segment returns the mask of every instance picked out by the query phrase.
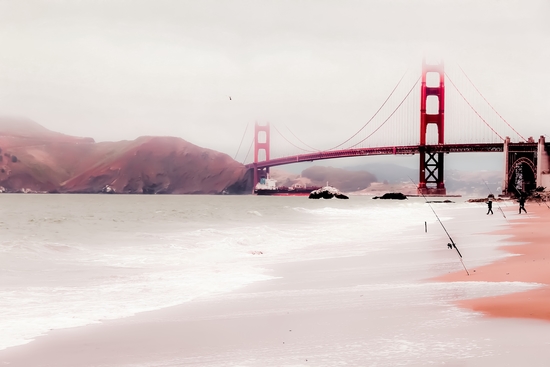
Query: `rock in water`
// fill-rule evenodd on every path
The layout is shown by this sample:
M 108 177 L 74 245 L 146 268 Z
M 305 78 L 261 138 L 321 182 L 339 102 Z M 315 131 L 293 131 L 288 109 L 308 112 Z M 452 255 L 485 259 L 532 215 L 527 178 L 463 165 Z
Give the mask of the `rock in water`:
M 350 198 L 346 195 L 341 193 L 337 194 L 334 196 L 339 199 L 348 199 Z
M 388 199 L 403 200 L 408 198 L 404 195 L 405 194 L 400 193 L 386 193 L 380 197 L 376 196 L 372 198 L 375 199 Z
M 326 199 L 330 199 L 334 197 L 338 198 L 339 199 L 348 199 L 350 198 L 339 191 L 339 190 L 331 186 L 325 186 L 317 190 L 312 191 L 309 195 L 309 199 L 319 199 L 321 198 Z

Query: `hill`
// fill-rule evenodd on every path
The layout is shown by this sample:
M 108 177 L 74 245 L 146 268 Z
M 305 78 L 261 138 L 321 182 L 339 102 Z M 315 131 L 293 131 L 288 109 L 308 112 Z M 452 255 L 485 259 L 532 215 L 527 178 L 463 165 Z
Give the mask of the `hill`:
M 416 194 L 416 182 L 418 182 L 418 170 L 394 164 L 371 163 L 342 168 L 337 168 L 322 166 L 313 166 L 303 170 L 300 174 L 293 174 L 280 169 L 271 169 L 271 177 L 276 179 L 280 185 L 289 186 L 294 184 L 309 185 L 325 185 L 327 181 L 332 185 L 345 192 L 360 195 L 381 195 L 387 192 L 401 192 L 408 195 Z M 484 197 L 490 192 L 501 193 L 502 175 L 501 171 L 477 170 L 472 171 L 452 170 L 447 170 L 445 180 L 446 189 L 449 194 L 475 197 Z
M 270 177 L 276 180 L 279 186 L 290 186 L 298 184 L 304 186 L 308 185 L 313 186 L 324 186 L 328 183 L 333 186 L 344 192 L 353 192 L 363 190 L 369 187 L 373 183 L 377 181 L 376 177 L 369 172 L 365 171 L 353 170 L 353 171 L 344 169 L 324 166 L 312 166 L 302 171 L 300 175 L 287 172 L 287 171 L 275 168 L 270 171 Z
M 445 185 L 448 193 L 456 195 L 482 197 L 488 195 L 489 192 L 500 193 L 502 189 L 502 174 L 500 171 L 488 170 L 475 170 L 469 171 L 453 169 L 447 169 L 445 172 Z M 366 190 L 362 190 L 363 193 L 376 194 L 385 191 L 397 191 L 412 194 L 416 193 L 416 182 L 418 182 L 419 170 L 393 164 L 385 164 L 373 163 L 347 167 L 346 170 L 355 171 L 365 170 L 370 172 L 378 178 L 378 184 L 372 186 Z
M 199 147 L 180 138 L 146 136 L 130 141 L 108 142 L 96 143 L 93 139 L 69 136 L 49 130 L 31 120 L 7 118 L 0 118 L 0 185 L 6 192 L 40 192 L 95 193 L 107 191 L 119 193 L 204 194 L 236 193 L 247 192 L 251 184 L 248 180 L 245 167 L 225 154 Z

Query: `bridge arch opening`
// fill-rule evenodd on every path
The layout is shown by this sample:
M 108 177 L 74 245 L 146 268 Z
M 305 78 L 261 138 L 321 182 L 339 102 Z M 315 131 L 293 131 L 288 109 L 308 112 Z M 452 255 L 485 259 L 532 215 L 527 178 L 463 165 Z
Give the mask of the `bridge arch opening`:
M 435 115 L 439 114 L 440 104 L 439 97 L 435 95 L 428 95 L 426 101 L 426 114 L 431 115 Z
M 265 149 L 258 149 L 257 154 L 257 158 L 258 162 L 261 162 L 267 160 L 267 153 Z
M 436 145 L 438 144 L 439 134 L 437 125 L 433 124 L 431 124 L 427 126 L 426 131 L 426 144 L 429 145 Z
M 426 86 L 429 87 L 439 87 L 440 83 L 441 76 L 440 75 L 438 72 L 427 72 L 426 75 Z
M 536 188 L 536 167 L 532 160 L 525 157 L 521 157 L 515 161 L 510 167 L 508 174 L 509 179 L 508 184 L 509 192 L 510 192 L 516 195 L 520 195 L 524 193 L 527 193 Z
M 256 142 L 261 143 L 266 143 L 267 141 L 267 133 L 264 131 L 259 131 L 257 137 L 258 141 Z

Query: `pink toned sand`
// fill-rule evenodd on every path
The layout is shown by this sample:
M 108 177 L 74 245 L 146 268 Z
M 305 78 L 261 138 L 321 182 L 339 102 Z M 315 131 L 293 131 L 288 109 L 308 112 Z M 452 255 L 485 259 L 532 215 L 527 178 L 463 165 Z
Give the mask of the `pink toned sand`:
M 505 242 L 517 242 L 517 245 L 507 245 L 501 249 L 515 256 L 510 256 L 488 265 L 477 268 L 468 275 L 464 272 L 453 273 L 436 278 L 441 281 L 471 281 L 508 282 L 517 281 L 544 284 L 541 288 L 524 292 L 484 298 L 463 300 L 458 302 L 459 306 L 482 312 L 489 316 L 515 318 L 530 318 L 550 321 L 550 210 L 547 206 L 530 203 L 528 216 L 523 213 L 520 220 L 517 212 L 507 212 L 508 218 L 512 220 L 511 225 L 507 229 L 498 231 L 493 234 L 512 236 Z

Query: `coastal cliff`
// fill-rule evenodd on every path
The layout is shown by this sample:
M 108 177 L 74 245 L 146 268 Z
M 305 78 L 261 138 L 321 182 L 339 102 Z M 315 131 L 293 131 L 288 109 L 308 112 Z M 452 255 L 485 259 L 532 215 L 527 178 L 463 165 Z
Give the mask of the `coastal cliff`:
M 96 142 L 91 138 L 74 137 L 51 131 L 33 121 L 24 119 L 0 118 L 0 190 L 7 192 L 95 193 L 160 194 L 213 194 L 250 192 L 251 184 L 245 167 L 225 154 L 199 147 L 180 138 L 144 136 L 131 141 L 107 142 Z

